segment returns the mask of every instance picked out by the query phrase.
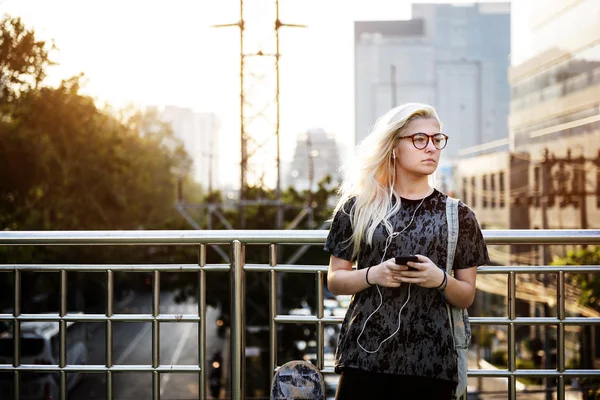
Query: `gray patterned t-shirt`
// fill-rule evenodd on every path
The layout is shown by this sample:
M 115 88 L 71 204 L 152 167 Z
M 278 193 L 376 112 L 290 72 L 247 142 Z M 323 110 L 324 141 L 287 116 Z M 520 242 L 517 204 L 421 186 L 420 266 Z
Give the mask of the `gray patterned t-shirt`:
M 435 289 L 422 287 L 412 284 L 410 288 L 410 299 L 402 311 L 400 328 L 397 334 L 383 344 L 378 352 L 371 354 L 361 349 L 356 342 L 367 317 L 379 306 L 380 298 L 375 286 L 366 289 L 353 296 L 341 328 L 335 363 L 336 372 L 340 373 L 346 366 L 374 372 L 427 377 L 457 382 L 457 363 L 445 302 L 440 292 Z M 416 213 L 411 226 L 393 240 L 385 255 L 385 260 L 398 255 L 422 254 L 428 257 L 440 268 L 445 268 L 447 255 L 447 234 L 446 205 L 447 195 L 435 190 L 417 209 L 421 200 L 401 199 L 401 210 L 390 220 L 395 232 L 400 232 Z M 378 227 L 374 235 L 372 248 L 363 243 L 357 260 L 352 259 L 352 228 L 350 214 L 353 210 L 354 199 L 350 199 L 334 217 L 324 249 L 336 257 L 351 261 L 357 261 L 357 269 L 379 264 L 382 260 L 387 234 L 383 226 Z M 398 314 L 408 295 L 410 285 L 404 284 L 397 288 L 379 287 L 383 297 L 383 304 L 377 313 L 370 318 L 360 338 L 361 345 L 368 350 L 374 351 L 383 340 L 395 332 L 398 326 Z M 479 225 L 472 210 L 460 201 L 459 206 L 459 237 L 453 266 L 455 270 L 483 265 L 489 262 L 487 250 Z

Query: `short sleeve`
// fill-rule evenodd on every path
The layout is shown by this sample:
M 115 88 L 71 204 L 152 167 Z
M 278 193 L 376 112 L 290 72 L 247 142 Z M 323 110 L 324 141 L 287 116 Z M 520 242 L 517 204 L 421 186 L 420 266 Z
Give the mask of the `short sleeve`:
M 467 206 L 459 202 L 459 232 L 455 257 L 453 265 L 453 269 L 463 269 L 488 264 L 490 261 L 485 241 L 479 224 L 473 211 Z
M 351 219 L 351 212 L 353 211 L 354 197 L 346 202 L 342 208 L 334 215 L 330 230 L 325 243 L 324 250 L 336 257 L 349 261 L 355 261 L 356 257 L 352 258 L 353 248 L 353 231 Z

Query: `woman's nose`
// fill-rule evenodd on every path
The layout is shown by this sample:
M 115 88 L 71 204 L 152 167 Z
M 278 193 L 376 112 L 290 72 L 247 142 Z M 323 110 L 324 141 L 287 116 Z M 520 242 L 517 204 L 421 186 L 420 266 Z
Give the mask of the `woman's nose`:
M 430 137 L 428 139 L 427 146 L 424 148 L 428 151 L 433 152 L 437 150 L 439 150 L 435 147 L 434 143 L 434 139 Z

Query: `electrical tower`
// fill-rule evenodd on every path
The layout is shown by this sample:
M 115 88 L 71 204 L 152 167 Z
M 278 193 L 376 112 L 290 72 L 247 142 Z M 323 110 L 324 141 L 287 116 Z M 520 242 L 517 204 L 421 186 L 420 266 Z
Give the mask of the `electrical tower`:
M 235 23 L 214 25 L 213 27 L 238 27 L 240 35 L 240 127 L 241 149 L 240 191 L 238 204 L 239 226 L 234 227 L 221 211 L 223 204 L 211 199 L 207 202 L 199 204 L 189 204 L 184 201 L 181 180 L 178 189 L 178 199 L 175 206 L 177 210 L 194 229 L 212 229 L 213 215 L 228 229 L 246 229 L 245 208 L 249 206 L 272 206 L 277 208 L 274 229 L 283 229 L 284 219 L 284 205 L 281 200 L 280 133 L 280 73 L 279 69 L 280 53 L 279 30 L 283 27 L 307 27 L 303 25 L 283 23 L 279 17 L 279 0 L 240 0 L 239 20 Z M 285 205 L 285 207 L 299 209 L 299 215 L 291 221 L 285 229 L 295 229 L 305 217 L 309 217 L 309 226 L 313 225 L 313 205 L 310 201 L 303 205 Z M 254 194 L 252 200 L 247 194 L 250 187 L 257 188 L 259 193 L 264 193 L 268 183 L 275 187 L 275 199 L 270 199 Z M 195 209 L 206 216 L 206 225 L 196 222 L 186 209 Z M 287 263 L 295 263 L 308 249 L 310 245 L 305 245 L 288 258 Z M 218 245 L 212 246 L 225 262 L 229 262 L 229 257 Z M 282 257 L 281 248 L 278 252 L 278 259 Z M 326 222 L 317 229 L 324 229 Z
M 305 27 L 301 25 L 282 23 L 279 18 L 279 0 L 266 1 L 249 1 L 240 0 L 240 8 L 239 21 L 229 24 L 221 24 L 214 27 L 238 27 L 240 35 L 240 120 L 241 156 L 239 206 L 239 229 L 245 229 L 245 206 L 255 204 L 272 205 L 277 207 L 275 229 L 281 229 L 283 225 L 283 209 L 281 201 L 280 129 L 280 73 L 279 69 L 280 53 L 279 30 L 283 27 Z M 250 201 L 247 196 L 247 190 L 249 186 L 264 188 L 268 183 L 275 184 L 275 202 L 262 199 Z

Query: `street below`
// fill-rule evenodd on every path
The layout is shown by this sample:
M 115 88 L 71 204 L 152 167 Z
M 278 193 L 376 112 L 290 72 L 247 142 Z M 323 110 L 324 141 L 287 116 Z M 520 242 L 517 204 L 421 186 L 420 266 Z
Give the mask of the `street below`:
M 122 322 L 113 324 L 114 329 L 113 336 L 114 343 L 113 360 L 115 365 L 152 365 L 152 334 L 151 323 Z M 198 365 L 198 333 L 199 325 L 195 323 L 160 323 L 160 364 L 165 365 Z M 135 400 L 152 398 L 152 377 L 150 373 L 113 373 L 113 391 L 115 400 Z M 161 400 L 199 399 L 199 374 L 162 373 L 160 377 Z M 106 375 L 101 373 L 85 374 L 82 382 L 67 395 L 70 400 L 106 399 Z M 105 323 L 88 323 L 88 365 L 105 365 Z M 215 351 L 222 351 L 224 340 L 218 337 L 216 321 L 218 317 L 218 309 L 207 307 L 206 317 L 207 367 Z M 191 299 L 187 302 L 176 304 L 171 292 L 163 292 L 160 299 L 160 312 L 164 314 L 197 314 L 197 303 Z M 152 297 L 150 293 L 136 293 L 131 302 L 117 313 L 151 314 Z

